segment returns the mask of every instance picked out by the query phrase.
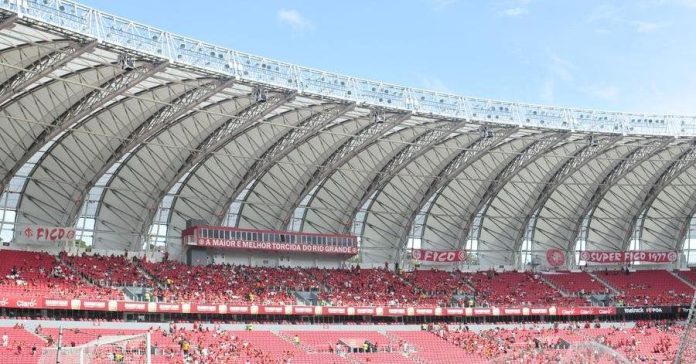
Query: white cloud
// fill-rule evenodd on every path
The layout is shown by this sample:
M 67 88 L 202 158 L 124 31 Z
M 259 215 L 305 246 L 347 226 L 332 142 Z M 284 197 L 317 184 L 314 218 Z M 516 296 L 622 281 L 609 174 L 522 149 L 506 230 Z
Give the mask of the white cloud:
M 437 77 L 429 76 L 420 76 L 421 83 L 423 87 L 428 90 L 443 92 L 448 93 L 453 93 L 451 89 L 447 86 L 443 80 Z
M 675 3 L 681 5 L 688 7 L 695 8 L 696 8 L 696 0 L 674 0 Z
M 575 78 L 573 74 L 576 67 L 569 61 L 561 57 L 556 54 L 552 53 L 550 56 L 550 63 L 548 67 L 549 72 L 558 78 L 564 81 L 571 81 Z
M 309 30 L 313 28 L 313 24 L 307 19 L 298 11 L 293 9 L 283 9 L 277 12 L 277 16 L 278 20 L 288 25 L 295 31 L 300 31 Z
M 459 0 L 429 0 L 433 8 L 438 9 L 444 8 L 457 2 Z
M 601 99 L 607 101 L 617 101 L 619 94 L 619 90 L 616 86 L 612 85 L 598 85 L 594 86 L 586 87 L 584 90 L 585 93 L 593 97 Z
M 543 102 L 548 103 L 554 103 L 557 86 L 563 87 L 566 84 L 572 83 L 575 79 L 574 74 L 577 67 L 570 61 L 563 58 L 552 51 L 549 51 L 548 59 L 548 63 L 546 67 L 546 74 L 542 85 L 541 86 L 540 97 Z
M 509 17 L 517 17 L 522 16 L 528 14 L 528 9 L 523 7 L 516 7 L 512 8 L 509 8 L 502 11 L 502 15 Z
M 540 97 L 542 102 L 550 104 L 554 103 L 555 95 L 555 82 L 553 78 L 547 78 L 542 86 L 540 93 Z
M 642 33 L 651 33 L 666 27 L 670 24 L 664 23 L 660 23 L 644 21 L 634 21 L 630 23 L 634 26 L 635 31 Z
M 606 4 L 603 4 L 592 9 L 589 15 L 587 16 L 586 21 L 591 23 L 595 22 L 606 21 L 616 22 L 621 20 L 620 13 L 621 13 L 620 9 L 619 9 L 614 6 Z

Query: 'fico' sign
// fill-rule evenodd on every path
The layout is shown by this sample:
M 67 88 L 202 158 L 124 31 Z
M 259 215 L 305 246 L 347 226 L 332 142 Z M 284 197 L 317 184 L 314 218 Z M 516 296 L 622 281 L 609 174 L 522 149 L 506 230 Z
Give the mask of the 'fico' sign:
M 441 251 L 418 249 L 412 249 L 412 256 L 414 260 L 424 262 L 450 263 L 457 262 L 461 262 L 466 260 L 467 256 L 465 251 L 457 250 L 451 250 Z
M 71 241 L 75 239 L 75 229 L 70 227 L 57 227 L 35 226 L 25 226 L 21 231 L 21 239 L 27 242 L 48 242 Z

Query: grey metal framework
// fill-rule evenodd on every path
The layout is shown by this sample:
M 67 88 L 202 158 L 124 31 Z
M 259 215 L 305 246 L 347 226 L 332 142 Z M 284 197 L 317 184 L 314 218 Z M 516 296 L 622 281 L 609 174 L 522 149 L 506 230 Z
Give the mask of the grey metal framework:
M 0 2 L 0 172 L 0 238 L 13 240 L 12 231 L 24 225 L 77 226 L 89 243 L 100 249 L 149 249 L 152 241 L 174 254 L 180 253 L 180 233 L 189 218 L 244 228 L 359 235 L 363 262 L 380 263 L 405 259 L 409 238 L 427 249 L 451 249 L 475 245 L 481 265 L 523 265 L 522 253 L 542 254 L 549 246 L 572 252 L 580 239 L 588 249 L 627 249 L 636 240 L 644 249 L 680 249 L 696 207 L 696 117 L 621 113 L 484 100 L 408 88 L 305 68 L 200 42 L 100 12 L 66 0 L 9 0 Z

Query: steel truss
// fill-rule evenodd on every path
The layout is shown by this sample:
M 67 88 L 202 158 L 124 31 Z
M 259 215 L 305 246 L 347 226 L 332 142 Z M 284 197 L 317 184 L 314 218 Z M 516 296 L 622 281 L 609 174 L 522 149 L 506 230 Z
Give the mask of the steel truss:
M 95 90 L 86 95 L 56 119 L 38 135 L 30 146 L 8 171 L 0 183 L 1 190 L 24 164 L 47 143 L 73 127 L 86 118 L 100 111 L 103 106 L 141 82 L 166 68 L 167 63 L 154 64 L 146 62 L 134 69 L 124 72 L 103 84 Z
M 116 177 L 123 166 L 127 165 L 127 161 L 132 152 L 144 146 L 149 139 L 179 121 L 179 119 L 200 104 L 224 89 L 232 85 L 232 80 L 212 80 L 181 95 L 160 109 L 135 129 L 120 143 L 95 175 L 87 184 L 78 201 L 83 201 L 84 197 L 101 177 L 117 162 L 121 162 L 121 167 L 114 172 L 111 178 L 106 184 L 107 188 Z M 76 206 L 68 216 L 67 221 L 75 221 L 80 208 Z M 107 195 L 103 192 L 102 199 Z
M 567 251 L 571 251 L 581 229 L 582 222 L 589 212 L 589 218 L 588 223 L 591 224 L 593 215 L 595 210 L 606 194 L 616 183 L 642 163 L 661 151 L 665 147 L 672 142 L 672 138 L 664 138 L 662 139 L 654 139 L 647 144 L 636 149 L 614 167 L 609 172 L 598 185 L 579 216 L 574 229 L 568 243 Z
M 488 152 L 497 147 L 503 143 L 519 129 L 513 127 L 511 128 L 503 128 L 493 131 L 493 136 L 483 135 L 476 139 L 463 150 L 442 163 L 442 164 L 435 169 L 440 172 L 434 177 L 428 186 L 420 196 L 412 199 L 412 203 L 409 208 L 409 215 L 405 226 L 399 239 L 399 246 L 402 250 L 406 247 L 409 233 L 414 223 L 414 219 L 430 200 L 462 172 Z M 432 203 L 428 208 L 424 225 L 427 221 Z M 396 256 L 401 256 L 401 252 Z
M 527 211 L 521 225 L 523 228 L 518 231 L 514 241 L 513 251 L 517 252 L 520 248 L 525 234 L 525 230 L 534 214 L 543 207 L 559 186 L 560 186 L 571 176 L 598 156 L 602 154 L 623 138 L 620 136 L 612 136 L 604 138 L 595 138 L 591 136 L 587 141 L 587 145 L 583 147 L 558 168 L 550 178 L 545 182 L 542 190 Z M 534 221 L 534 232 L 536 229 L 536 221 Z
M 486 211 L 496 194 L 519 172 L 535 161 L 564 140 L 571 134 L 566 132 L 564 133 L 547 133 L 538 136 L 537 140 L 530 144 L 509 163 L 503 168 L 489 185 L 477 204 L 476 208 L 472 212 L 464 221 L 457 235 L 457 242 L 460 249 L 464 246 L 471 226 L 476 216 L 485 206 Z M 486 216 L 485 211 L 483 215 L 485 220 Z
M 383 114 L 375 112 L 369 116 L 373 122 L 366 124 L 361 128 L 351 137 L 343 143 L 316 168 L 309 179 L 303 186 L 302 190 L 292 202 L 289 208 L 281 220 L 289 222 L 294 211 L 309 192 L 316 188 L 319 189 L 328 178 L 338 169 L 354 157 L 378 141 L 389 130 L 395 126 L 410 118 L 410 114 L 393 114 L 384 116 Z M 301 218 L 304 222 L 308 209 L 305 209 L 305 215 Z M 307 202 L 307 206 L 311 205 L 312 200 Z
M 425 132 L 403 148 L 391 159 L 384 166 L 374 177 L 362 194 L 358 201 L 354 206 L 350 215 L 351 221 L 355 220 L 357 214 L 371 197 L 373 202 L 376 198 L 375 193 L 379 193 L 400 171 L 413 161 L 426 153 L 433 148 L 452 136 L 459 129 L 465 126 L 466 122 L 449 122 L 443 127 L 434 128 Z M 372 206 L 367 206 L 368 211 Z M 349 232 L 347 228 L 345 233 Z
M 164 197 L 176 183 L 186 176 L 181 185 L 182 189 L 203 165 L 205 161 L 231 141 L 253 128 L 255 124 L 273 111 L 294 99 L 296 95 L 295 93 L 274 93 L 267 96 L 266 100 L 262 102 L 255 102 L 227 120 L 220 126 L 206 137 L 200 144 L 189 153 L 184 162 L 178 169 L 174 177 L 170 179 L 165 187 L 161 189 L 155 200 L 159 204 Z M 142 237 L 146 234 L 157 209 L 150 209 L 140 229 Z M 174 210 L 172 207 L 168 221 L 170 221 Z M 176 200 L 171 205 L 176 206 Z
M 235 188 L 223 206 L 223 211 L 228 211 L 233 202 L 238 199 L 245 188 L 255 181 L 259 180 L 283 159 L 332 123 L 337 119 L 356 108 L 354 103 L 342 105 L 336 105 L 324 110 L 320 111 L 301 121 L 297 127 L 289 130 L 268 149 L 263 154 L 247 171 Z M 238 225 L 238 221 L 233 224 Z

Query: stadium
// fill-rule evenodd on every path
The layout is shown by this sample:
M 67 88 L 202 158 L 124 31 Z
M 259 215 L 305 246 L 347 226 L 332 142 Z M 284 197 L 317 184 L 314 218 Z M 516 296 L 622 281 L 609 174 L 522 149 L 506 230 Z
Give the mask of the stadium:
M 696 363 L 696 335 L 692 320 L 696 273 L 696 117 L 624 113 L 478 99 L 372 81 L 294 65 L 197 41 L 65 0 L 5 0 L 0 3 L 0 242 L 0 363 L 533 363 Z

